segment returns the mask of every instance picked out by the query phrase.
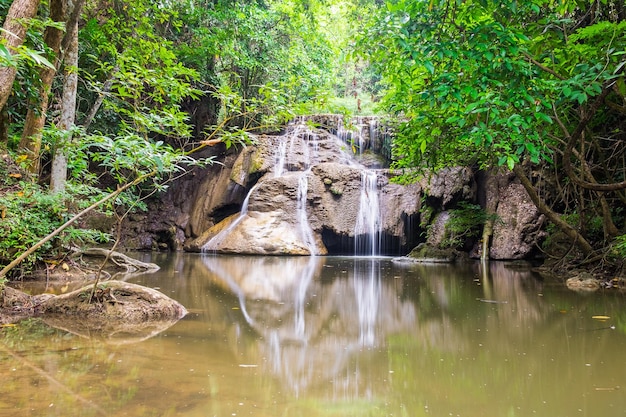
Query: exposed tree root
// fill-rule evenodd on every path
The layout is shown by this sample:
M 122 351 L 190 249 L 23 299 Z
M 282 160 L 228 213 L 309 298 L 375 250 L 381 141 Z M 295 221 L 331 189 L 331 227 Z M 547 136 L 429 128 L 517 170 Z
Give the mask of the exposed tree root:
M 95 257 L 101 257 L 106 258 L 112 262 L 118 267 L 125 268 L 126 272 L 149 271 L 157 271 L 160 267 L 153 263 L 146 263 L 129 257 L 119 252 L 101 248 L 90 248 L 77 252 L 78 255 L 83 255 Z

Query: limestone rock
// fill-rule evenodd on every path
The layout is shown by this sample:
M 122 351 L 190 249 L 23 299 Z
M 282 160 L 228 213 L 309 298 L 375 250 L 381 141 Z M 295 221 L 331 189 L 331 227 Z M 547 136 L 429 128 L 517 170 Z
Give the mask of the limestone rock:
M 465 167 L 454 167 L 443 169 L 419 181 L 426 195 L 430 198 L 440 199 L 442 208 L 447 208 L 450 203 L 456 200 L 473 200 L 476 195 L 476 188 L 473 178 L 474 174 L 471 168 Z
M 597 279 L 589 273 L 583 272 L 577 275 L 566 280 L 566 285 L 568 289 L 579 292 L 593 292 L 599 290 L 601 286 L 601 280 Z
M 402 261 L 406 262 L 408 261 L 422 263 L 452 263 L 466 258 L 458 251 L 451 248 L 443 249 L 424 243 L 422 243 L 412 250 L 406 257 L 397 259 L 396 261 Z
M 497 219 L 494 225 L 493 236 L 489 255 L 491 259 L 503 260 L 524 259 L 532 253 L 543 234 L 542 226 L 545 218 L 538 210 L 521 184 L 512 181 L 499 191 L 499 201 L 496 212 Z
M 242 152 L 233 165 L 233 169 L 230 180 L 241 186 L 248 183 L 254 166 L 261 167 L 259 174 L 263 174 L 251 189 L 238 217 L 224 220 L 226 224 L 211 228 L 185 247 L 190 250 L 207 250 L 225 253 L 266 254 L 327 254 L 329 244 L 334 252 L 345 251 L 355 237 L 355 226 L 361 203 L 363 174 L 366 168 L 350 155 L 347 144 L 329 132 L 299 126 L 294 128 L 285 137 L 259 136 L 254 145 Z M 419 185 L 405 186 L 392 183 L 386 170 L 378 170 L 377 175 L 377 192 L 381 208 L 380 212 L 381 232 L 398 246 L 407 245 L 407 225 L 419 214 Z

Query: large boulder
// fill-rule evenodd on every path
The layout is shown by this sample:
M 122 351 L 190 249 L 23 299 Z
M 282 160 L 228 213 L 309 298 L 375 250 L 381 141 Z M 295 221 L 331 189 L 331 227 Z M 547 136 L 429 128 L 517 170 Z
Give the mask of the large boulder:
M 532 201 L 523 186 L 515 180 L 513 176 L 508 176 L 509 181 L 498 181 L 497 196 L 488 196 L 488 198 L 497 198 L 496 221 L 494 222 L 493 235 L 489 255 L 490 259 L 503 260 L 527 259 L 536 249 L 537 245 L 546 234 L 543 228 L 544 217 Z
M 45 293 L 32 296 L 9 287 L 4 287 L 0 307 L 0 324 L 11 323 L 31 317 L 38 317 L 50 325 L 87 338 L 95 338 L 110 343 L 120 344 L 134 342 L 149 338 L 171 326 L 187 314 L 185 307 L 173 299 L 154 289 L 121 281 L 113 280 L 102 282 L 96 286 L 89 284 L 78 289 L 61 295 L 54 295 Z

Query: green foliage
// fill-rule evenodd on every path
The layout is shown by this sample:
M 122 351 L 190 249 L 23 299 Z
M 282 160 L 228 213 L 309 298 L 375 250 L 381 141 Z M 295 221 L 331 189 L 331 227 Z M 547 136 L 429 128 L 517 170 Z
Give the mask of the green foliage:
M 98 94 L 104 98 L 103 108 L 97 115 L 94 126 L 89 128 L 105 134 L 118 135 L 121 131 L 132 130 L 138 134 L 147 136 L 156 134 L 182 140 L 189 137 L 191 132 L 187 114 L 182 111 L 180 105 L 184 99 L 197 99 L 203 92 L 192 85 L 198 77 L 198 72 L 182 64 L 174 52 L 172 43 L 163 37 L 161 24 L 170 24 L 175 27 L 180 24 L 174 11 L 146 1 L 125 4 L 120 10 L 110 9 L 104 13 L 105 19 L 99 11 L 87 8 L 86 23 L 79 33 L 83 50 L 80 55 L 79 66 L 81 75 L 87 83 L 89 90 L 80 92 L 89 100 L 82 102 L 90 106 L 81 107 L 82 112 L 89 113 Z
M 471 204 L 466 202 L 461 202 L 458 208 L 450 210 L 450 217 L 445 226 L 445 238 L 441 245 L 443 247 L 458 247 L 463 245 L 467 239 L 474 238 L 479 236 L 485 223 L 489 220 L 496 220 L 496 215 L 488 215 L 485 210 L 478 205 Z
M 226 86 L 247 100 L 261 100 L 265 103 L 261 117 L 254 118 L 244 115 L 239 125 L 266 125 L 268 117 L 277 112 L 303 113 L 310 110 L 312 102 L 325 103 L 333 86 L 341 84 L 337 79 L 345 58 L 337 48 L 343 48 L 350 38 L 348 12 L 356 7 L 354 2 L 327 2 L 313 0 L 305 2 L 282 1 L 262 2 L 233 1 L 225 2 L 215 2 L 209 6 L 192 2 L 195 7 L 180 4 L 178 15 L 186 24 L 177 31 L 173 31 L 171 38 L 186 65 L 198 70 L 209 91 L 221 92 Z M 269 91 L 275 99 L 269 102 L 266 97 Z
M 17 67 L 20 65 L 20 61 L 26 61 L 39 66 L 45 66 L 51 68 L 55 67 L 41 53 L 26 46 L 22 45 L 15 49 L 12 55 L 6 45 L 4 40 L 0 40 L 0 66 L 11 67 Z M 0 33 L 6 32 L 0 28 Z
M 399 0 L 387 3 L 387 8 L 361 37 L 359 46 L 382 73 L 385 87 L 384 106 L 404 120 L 394 151 L 397 167 L 437 168 L 454 164 L 477 164 L 481 166 L 505 166 L 512 168 L 523 160 L 552 162 L 558 143 L 552 138 L 561 132 L 554 122 L 555 113 L 566 124 L 577 108 L 599 94 L 604 83 L 618 76 L 622 66 L 625 36 L 624 23 L 603 22 L 575 30 L 569 37 L 553 32 L 574 23 L 563 20 L 561 13 L 574 2 L 537 1 L 528 3 L 484 1 L 459 2 Z
M 0 222 L 0 234 L 4 237 L 0 242 L 0 264 L 7 264 L 16 256 L 29 248 L 45 236 L 65 222 L 78 207 L 75 206 L 77 193 L 69 193 L 50 194 L 36 185 L 26 181 L 14 181 L 3 184 L 11 188 L 7 191 L 0 193 L 0 208 L 2 215 L 2 222 Z M 43 250 L 30 256 L 22 264 L 22 273 L 29 272 L 35 265 L 46 257 L 54 256 L 66 251 L 62 247 L 108 241 L 109 236 L 101 232 L 85 229 L 69 228 L 55 240 L 44 245 Z
M 615 243 L 613 247 L 614 248 L 614 252 L 619 256 L 626 259 L 626 233 L 625 235 L 621 235 L 616 237 L 615 239 Z

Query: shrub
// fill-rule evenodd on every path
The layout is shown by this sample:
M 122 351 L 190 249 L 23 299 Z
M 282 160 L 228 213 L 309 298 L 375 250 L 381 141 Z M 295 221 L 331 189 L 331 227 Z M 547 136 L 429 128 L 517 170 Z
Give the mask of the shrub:
M 450 211 L 450 217 L 446 225 L 446 238 L 442 243 L 442 247 L 456 247 L 463 246 L 466 240 L 471 238 L 475 238 L 479 236 L 485 223 L 491 218 L 479 205 L 464 202 L 460 202 L 459 207 Z
M 60 193 L 56 194 L 51 194 L 35 184 L 24 181 L 18 181 L 9 189 L 0 190 L 0 233 L 3 237 L 0 241 L 0 264 L 6 265 L 17 256 L 38 242 L 44 237 L 64 223 L 72 214 L 70 209 L 77 206 L 75 194 Z M 74 228 L 68 228 L 55 239 L 47 243 L 38 251 L 26 259 L 21 265 L 23 274 L 31 271 L 37 263 L 47 257 L 59 255 L 65 247 L 88 243 L 107 241 L 109 236 L 99 231 Z

